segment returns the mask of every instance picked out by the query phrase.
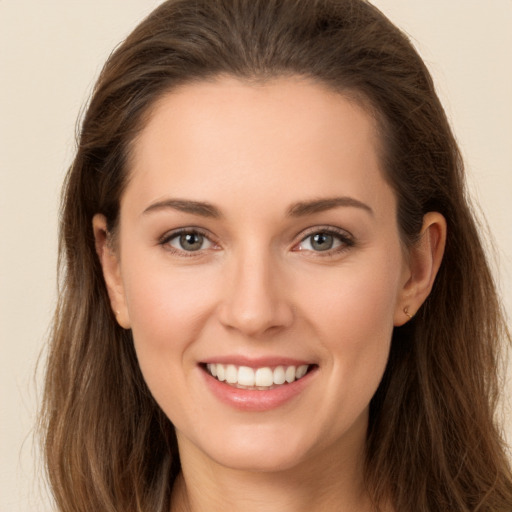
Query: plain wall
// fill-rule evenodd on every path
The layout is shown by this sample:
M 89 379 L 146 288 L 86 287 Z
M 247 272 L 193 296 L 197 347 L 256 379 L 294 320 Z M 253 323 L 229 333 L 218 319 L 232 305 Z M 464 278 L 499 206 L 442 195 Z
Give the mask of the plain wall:
M 37 473 L 40 464 L 32 434 L 40 390 L 41 372 L 34 378 L 37 359 L 43 347 L 55 302 L 57 224 L 59 191 L 64 174 L 73 157 L 75 121 L 90 92 L 94 80 L 110 51 L 160 1 L 154 0 L 0 0 L 0 386 L 0 512 L 27 512 L 51 510 Z M 510 319 L 512 308 L 512 230 L 509 225 L 512 214 L 512 0 L 375 0 L 375 4 L 410 35 L 431 70 L 466 160 L 471 191 L 484 213 L 496 240 L 496 274 Z M 509 412 L 504 422 L 508 437 L 512 441 L 512 417 Z

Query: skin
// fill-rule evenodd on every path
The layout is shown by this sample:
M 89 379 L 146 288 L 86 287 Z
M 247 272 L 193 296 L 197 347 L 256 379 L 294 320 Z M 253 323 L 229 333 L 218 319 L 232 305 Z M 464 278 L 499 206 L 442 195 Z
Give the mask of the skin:
M 173 510 L 360 511 L 370 510 L 363 483 L 364 448 L 369 403 L 385 370 L 393 328 L 410 320 L 404 312 L 415 313 L 429 293 L 442 257 L 446 228 L 442 215 L 432 212 L 425 216 L 421 241 L 412 250 L 403 249 L 396 221 L 396 199 L 380 168 L 377 134 L 373 119 L 354 102 L 313 82 L 296 78 L 277 79 L 258 86 L 227 77 L 185 86 L 160 99 L 135 144 L 129 182 L 121 201 L 120 225 L 115 244 L 108 244 L 105 218 L 97 214 L 93 220 L 97 247 L 112 305 L 120 325 L 132 331 L 141 370 L 153 395 L 176 428 L 183 471 L 173 490 Z M 233 355 L 247 357 L 291 357 L 317 365 L 301 392 L 276 409 L 244 412 L 220 401 L 210 392 L 200 363 Z M 174 230 L 194 227 L 206 236 L 199 250 L 186 252 Z M 312 245 L 311 234 L 336 231 L 333 248 L 322 252 Z M 217 210 L 214 217 L 203 211 L 183 211 L 173 200 L 206 202 Z M 296 207 L 300 203 L 342 197 L 344 202 L 315 211 Z

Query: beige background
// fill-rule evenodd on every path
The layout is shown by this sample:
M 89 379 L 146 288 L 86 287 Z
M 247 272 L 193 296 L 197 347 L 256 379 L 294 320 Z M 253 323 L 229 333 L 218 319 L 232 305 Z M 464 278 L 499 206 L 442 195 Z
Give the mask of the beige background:
M 0 512 L 27 512 L 51 510 L 38 477 L 38 456 L 33 444 L 32 431 L 38 399 L 40 377 L 34 377 L 36 363 L 43 346 L 55 301 L 55 276 L 57 209 L 60 184 L 73 155 L 75 120 L 90 91 L 96 75 L 110 51 L 144 15 L 160 2 L 156 0 L 0 0 L 0 343 Z M 375 0 L 376 4 L 396 23 L 411 35 L 432 71 L 466 159 L 471 190 L 484 212 L 496 239 L 497 275 L 510 319 L 512 308 L 512 169 L 512 0 Z M 504 422 L 508 437 L 512 440 L 512 417 L 509 412 Z

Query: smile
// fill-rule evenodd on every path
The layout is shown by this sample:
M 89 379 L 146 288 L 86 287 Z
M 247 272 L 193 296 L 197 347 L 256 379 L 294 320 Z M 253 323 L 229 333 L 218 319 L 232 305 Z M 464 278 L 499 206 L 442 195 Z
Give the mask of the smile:
M 311 365 L 287 366 L 280 365 L 274 368 L 266 367 L 253 368 L 246 366 L 240 366 L 229 364 L 210 363 L 206 365 L 206 370 L 212 377 L 233 387 L 240 389 L 270 390 L 283 385 L 290 384 L 304 377 L 308 371 Z

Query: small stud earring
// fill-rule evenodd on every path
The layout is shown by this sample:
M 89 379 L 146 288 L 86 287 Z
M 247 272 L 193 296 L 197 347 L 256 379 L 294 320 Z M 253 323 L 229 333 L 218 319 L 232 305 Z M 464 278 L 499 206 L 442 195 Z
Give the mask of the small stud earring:
M 404 314 L 409 318 L 410 321 L 412 319 L 414 315 L 411 315 L 409 312 L 409 307 L 407 306 L 406 307 L 405 306 L 403 310 Z

